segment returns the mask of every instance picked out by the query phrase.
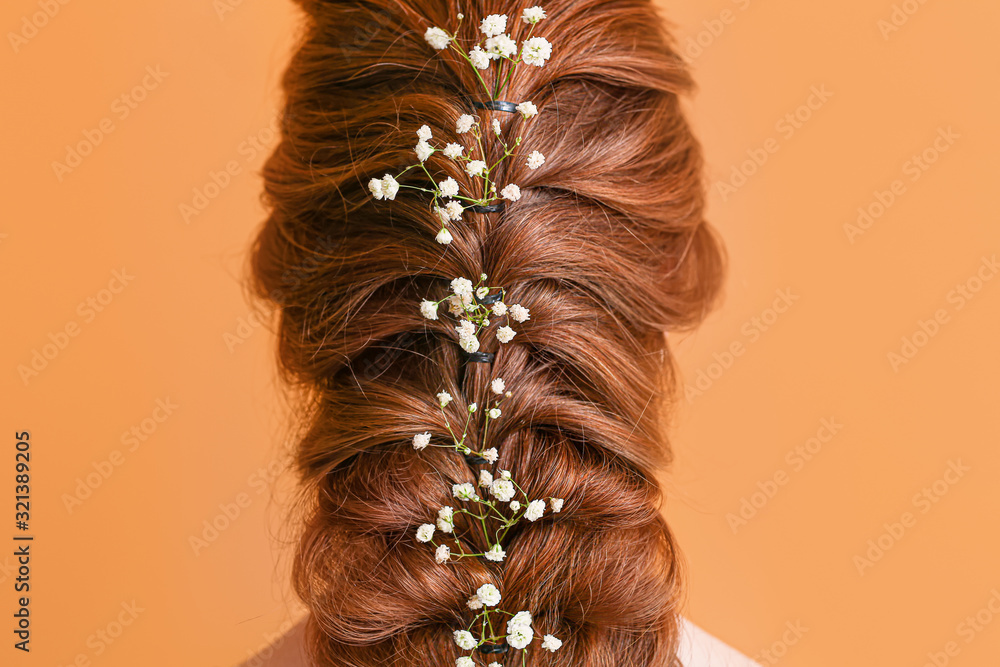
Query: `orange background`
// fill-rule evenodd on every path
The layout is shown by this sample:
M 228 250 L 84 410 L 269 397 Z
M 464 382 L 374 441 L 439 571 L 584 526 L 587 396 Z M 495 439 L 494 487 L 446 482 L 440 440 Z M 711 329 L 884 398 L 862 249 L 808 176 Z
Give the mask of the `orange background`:
M 689 562 L 688 613 L 694 621 L 766 665 L 925 665 L 929 654 L 958 667 L 992 664 L 1000 652 L 1000 622 L 986 606 L 1000 585 L 998 567 L 998 313 L 1000 282 L 985 263 L 1000 250 L 995 180 L 999 150 L 996 36 L 1000 9 L 995 3 L 954 0 L 892 1 L 704 0 L 663 3 L 701 86 L 689 110 L 707 153 L 711 217 L 732 255 L 726 301 L 699 332 L 674 340 L 689 393 L 677 412 L 667 511 Z M 14 431 L 32 431 L 32 651 L 29 657 L 12 650 L 13 548 L 0 548 L 0 664 L 125 666 L 151 664 L 231 665 L 257 650 L 300 612 L 287 588 L 282 506 L 289 480 L 278 476 L 288 426 L 273 368 L 273 338 L 250 317 L 242 286 L 247 245 L 262 217 L 258 171 L 270 147 L 279 78 L 295 38 L 296 18 L 288 2 L 182 0 L 129 3 L 67 2 L 33 34 L 23 23 L 39 10 L 38 0 L 7 0 L 0 11 L 4 92 L 2 180 L 6 213 L 0 223 L 3 328 L 0 541 L 12 545 Z M 69 171 L 52 167 L 84 139 L 98 144 Z M 872 220 L 853 230 L 859 207 L 872 209 Z M 204 207 L 186 216 L 180 205 Z

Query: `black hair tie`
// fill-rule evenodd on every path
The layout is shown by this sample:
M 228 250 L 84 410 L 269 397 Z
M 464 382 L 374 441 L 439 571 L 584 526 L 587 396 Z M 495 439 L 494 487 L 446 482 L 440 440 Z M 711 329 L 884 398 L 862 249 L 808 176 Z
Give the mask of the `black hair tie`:
M 480 465 L 489 463 L 488 460 L 480 456 L 472 454 L 465 454 L 464 456 L 467 463 L 474 465 Z
M 467 206 L 465 210 L 477 213 L 486 213 L 499 212 L 503 210 L 505 202 L 502 201 L 494 204 L 484 206 L 480 205 L 473 205 Z
M 495 654 L 502 654 L 508 651 L 509 646 L 506 642 L 499 644 L 485 644 L 481 645 L 477 648 L 478 652 L 486 655 Z
M 468 354 L 468 361 L 475 363 L 493 363 L 495 359 L 495 353 L 473 352 Z
M 491 305 L 501 301 L 502 297 L 502 293 L 499 292 L 494 294 L 488 294 L 481 298 L 475 295 L 475 301 L 481 305 Z
M 474 101 L 473 104 L 475 108 L 488 110 L 501 111 L 512 113 L 517 113 L 517 105 L 514 103 L 506 101 L 490 100 L 485 102 Z

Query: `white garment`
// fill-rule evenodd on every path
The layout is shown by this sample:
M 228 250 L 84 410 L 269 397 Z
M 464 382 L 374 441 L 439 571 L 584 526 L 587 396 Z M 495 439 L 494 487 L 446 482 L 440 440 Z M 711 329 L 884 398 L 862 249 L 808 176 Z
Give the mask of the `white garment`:
M 712 636 L 686 619 L 681 618 L 681 631 L 678 655 L 684 667 L 761 667 L 761 666 L 718 639 Z

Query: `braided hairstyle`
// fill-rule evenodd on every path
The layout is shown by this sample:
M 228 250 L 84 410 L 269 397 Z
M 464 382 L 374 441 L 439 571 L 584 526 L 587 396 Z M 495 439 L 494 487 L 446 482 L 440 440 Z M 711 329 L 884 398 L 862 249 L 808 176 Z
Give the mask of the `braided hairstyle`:
M 282 140 L 265 167 L 265 200 L 270 213 L 253 247 L 254 292 L 280 313 L 278 333 L 280 366 L 288 383 L 302 391 L 303 425 L 294 453 L 306 509 L 292 576 L 297 593 L 310 609 L 307 631 L 311 662 L 324 666 L 453 665 L 457 654 L 451 632 L 472 618 L 465 602 L 484 582 L 497 585 L 509 610 L 531 609 L 535 627 L 565 641 L 560 651 L 475 657 L 477 664 L 619 667 L 675 665 L 680 587 L 679 554 L 659 509 L 661 494 L 655 473 L 670 460 L 661 421 L 675 397 L 672 364 L 664 333 L 693 327 L 706 315 L 719 291 L 724 264 L 721 246 L 705 219 L 701 151 L 679 107 L 693 83 L 650 0 L 548 0 L 539 30 L 555 47 L 545 67 L 520 66 L 505 99 L 534 102 L 540 113 L 526 128 L 520 115 L 472 108 L 483 92 L 469 65 L 449 52 L 435 53 L 422 38 L 428 25 L 453 26 L 458 12 L 464 13 L 459 38 L 473 38 L 482 17 L 499 12 L 515 17 L 535 2 L 424 0 L 298 0 L 307 17 L 304 35 L 284 77 L 285 106 Z M 470 557 L 439 565 L 432 550 L 414 540 L 414 529 L 451 502 L 451 484 L 476 481 L 478 470 L 453 449 L 411 447 L 415 432 L 447 432 L 435 393 L 451 392 L 454 423 L 472 402 L 487 403 L 492 379 L 500 376 L 513 392 L 484 444 L 470 431 L 473 448 L 497 447 L 500 461 L 530 497 L 564 497 L 564 510 L 509 530 L 502 564 Z M 523 196 L 500 212 L 468 213 L 450 227 L 454 239 L 448 247 L 434 242 L 440 223 L 426 194 L 406 189 L 393 201 L 375 201 L 366 190 L 368 180 L 412 163 L 416 129 L 426 123 L 443 140 L 469 144 L 469 135 L 455 134 L 456 118 L 475 112 L 486 127 L 497 117 L 507 137 L 524 136 L 521 152 L 541 151 L 547 161 L 532 171 L 521 158 L 503 161 L 497 182 L 519 184 Z M 451 279 L 483 275 L 532 312 L 509 345 L 483 334 L 483 351 L 497 353 L 493 364 L 471 363 L 458 345 L 453 324 L 421 318 L 419 303 L 446 297 Z M 475 179 L 438 152 L 426 164 L 471 191 Z M 456 513 L 456 528 L 473 552 L 486 548 L 481 530 Z M 419 170 L 399 179 L 423 186 Z M 528 28 L 512 20 L 512 38 Z

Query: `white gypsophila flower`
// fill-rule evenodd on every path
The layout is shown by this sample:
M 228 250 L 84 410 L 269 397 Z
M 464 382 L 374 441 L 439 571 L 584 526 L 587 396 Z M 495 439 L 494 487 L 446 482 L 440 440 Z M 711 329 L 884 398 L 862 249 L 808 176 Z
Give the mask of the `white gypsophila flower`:
M 474 116 L 467 114 L 463 114 L 458 119 L 456 123 L 456 133 L 463 134 L 471 130 L 476 121 Z
M 455 328 L 460 337 L 466 337 L 475 336 L 477 331 L 475 324 L 468 320 L 463 319 Z
M 487 69 L 491 61 L 491 56 L 479 46 L 477 45 L 468 54 L 471 64 L 478 69 Z
M 490 463 L 495 463 L 498 459 L 498 453 L 496 448 L 489 448 L 482 453 L 482 457 Z
M 485 45 L 485 49 L 493 59 L 498 59 L 501 57 L 505 57 L 509 58 L 516 54 L 517 50 L 517 43 L 506 34 L 500 34 L 486 40 Z
M 516 649 L 523 649 L 529 645 L 533 639 L 533 630 L 530 625 L 517 625 L 508 631 L 507 642 L 510 646 Z
M 432 524 L 423 524 L 417 528 L 416 536 L 417 540 L 423 543 L 429 542 L 433 537 L 435 526 Z
M 453 293 L 459 297 L 467 295 L 471 298 L 473 291 L 473 285 L 471 281 L 463 277 L 452 279 L 450 285 Z
M 528 505 L 525 511 L 525 518 L 532 522 L 535 521 L 543 516 L 545 509 L 545 502 L 542 500 L 532 500 Z
M 450 36 L 443 30 L 437 27 L 428 27 L 424 34 L 424 38 L 431 47 L 437 50 L 442 50 L 448 47 L 451 40 Z
M 465 312 L 465 308 L 463 304 L 463 299 L 459 296 L 453 295 L 448 298 L 448 305 L 449 313 L 455 316 L 461 315 Z
M 454 641 L 459 647 L 465 650 L 472 650 L 477 644 L 476 640 L 470 632 L 465 630 L 453 631 Z
M 506 314 L 507 310 L 507 306 L 502 302 L 497 302 L 492 305 L 492 311 L 497 317 L 502 316 Z
M 450 220 L 450 216 L 447 210 L 443 207 L 434 205 L 434 212 L 439 218 L 445 226 Z
M 476 412 L 478 408 L 478 404 L 476 403 L 471 403 L 468 408 L 469 412 L 472 413 Z
M 498 377 L 492 381 L 491 386 L 491 390 L 496 394 L 502 394 L 505 390 L 506 386 L 504 380 Z
M 549 498 L 549 504 L 553 512 L 557 513 L 560 512 L 564 504 L 564 499 L 560 498 Z
M 522 58 L 525 63 L 538 67 L 542 67 L 551 56 L 552 50 L 552 46 L 544 37 L 534 37 L 524 42 L 522 48 Z
M 435 558 L 436 562 L 440 563 L 444 563 L 450 560 L 450 548 L 446 545 L 441 544 L 437 549 L 435 554 Z
M 435 302 L 427 300 L 422 300 L 420 306 L 420 311 L 423 317 L 429 320 L 438 320 L 438 304 Z
M 484 298 L 489 294 L 490 288 L 486 286 L 482 286 L 477 288 L 475 292 L 476 296 L 480 299 Z
M 521 506 L 520 502 L 516 500 L 512 500 L 509 504 L 510 509 L 515 512 L 519 511 Z
M 451 176 L 439 183 L 439 188 L 441 196 L 446 197 L 454 197 L 458 195 L 459 191 L 458 183 Z M 449 144 L 449 146 L 458 146 L 458 144 Z M 445 149 L 446 155 L 448 149 Z
M 502 132 L 500 121 L 497 119 L 492 119 L 492 125 L 494 132 L 497 136 L 500 136 Z
M 472 610 L 477 610 L 482 609 L 483 603 L 479 599 L 477 595 L 473 595 L 467 602 L 467 606 Z
M 435 239 L 439 244 L 446 245 L 450 244 L 453 240 L 453 236 L 447 228 L 442 228 L 438 233 L 435 238 Z
M 470 657 L 466 656 L 462 656 L 456 659 L 456 667 L 475 667 L 475 661 Z
M 429 445 L 431 437 L 431 432 L 425 432 L 414 435 L 413 440 L 413 447 L 417 450 L 421 450 L 425 448 Z
M 438 400 L 441 408 L 445 408 L 454 398 L 446 391 L 442 391 L 435 396 Z
M 530 310 L 518 304 L 510 305 L 510 314 L 511 318 L 518 322 L 524 322 L 530 319 Z
M 371 193 L 377 200 L 382 200 L 384 197 L 383 187 L 383 183 L 381 179 L 372 178 L 369 182 L 368 186 Z
M 515 184 L 509 184 L 501 190 L 501 195 L 502 197 L 511 201 L 516 201 L 520 199 L 521 195 L 519 186 Z
M 432 133 L 429 127 L 425 124 L 420 127 L 416 132 L 419 140 L 424 141 L 429 141 L 432 137 Z
M 494 14 L 486 17 L 481 21 L 480 29 L 488 38 L 506 32 L 507 16 L 502 14 Z
M 464 146 L 460 144 L 456 143 L 448 143 L 443 150 L 445 156 L 451 159 L 455 159 L 462 155 L 464 150 Z
M 425 161 L 434 153 L 435 149 L 430 144 L 425 141 L 419 141 L 415 147 L 414 151 L 421 162 Z
M 500 479 L 509 480 L 511 479 L 511 474 L 509 470 L 505 470 L 501 469 L 499 472 Z
M 479 474 L 479 486 L 486 487 L 490 487 L 493 481 L 492 475 L 489 471 L 485 470 L 481 470 Z
M 473 336 L 469 336 L 460 338 L 459 343 L 461 348 L 467 353 L 472 354 L 478 351 L 480 347 L 480 343 L 477 337 Z
M 508 343 L 515 337 L 516 333 L 511 327 L 507 326 L 503 326 L 498 329 L 496 335 L 498 340 L 502 343 Z
M 543 19 L 546 18 L 546 14 L 544 10 L 541 6 L 535 6 L 523 10 L 521 18 L 524 23 L 531 24 L 536 24 Z
M 497 662 L 493 662 L 489 664 L 488 667 L 503 667 L 503 665 Z
M 478 497 L 476 493 L 475 488 L 471 483 L 463 483 L 461 484 L 454 484 L 452 487 L 453 496 L 458 499 L 463 500 L 470 501 Z
M 502 412 L 499 408 L 491 408 L 487 413 L 490 419 L 497 419 L 501 416 Z
M 514 498 L 515 490 L 513 483 L 508 479 L 495 479 L 490 488 L 490 492 L 499 500 L 502 502 L 508 502 Z
M 463 205 L 457 201 L 450 201 L 445 205 L 445 210 L 452 221 L 453 220 L 460 220 L 464 209 Z
M 436 524 L 438 529 L 445 533 L 452 533 L 454 526 L 454 511 L 452 507 L 448 506 L 444 506 L 439 510 Z
M 495 562 L 502 562 L 506 556 L 506 552 L 497 544 L 487 551 L 485 553 L 485 559 Z
M 516 107 L 516 110 L 521 113 L 522 117 L 526 120 L 538 114 L 537 107 L 530 101 L 520 102 Z
M 541 166 L 545 163 L 545 156 L 540 152 L 536 150 L 531 153 L 528 158 L 526 164 L 530 169 L 534 170 Z
M 382 180 L 382 191 L 385 198 L 393 201 L 399 189 L 399 184 L 390 174 L 386 174 Z
M 482 176 L 487 166 L 485 162 L 481 160 L 471 160 L 466 165 L 466 170 L 469 175 L 474 176 Z
M 506 628 L 508 633 L 512 631 L 515 627 L 524 626 L 530 626 L 532 622 L 532 617 L 530 611 L 520 611 L 508 619 Z
M 490 583 L 486 583 L 478 588 L 476 594 L 479 600 L 486 606 L 496 606 L 501 600 L 501 595 L 496 586 Z
M 541 645 L 543 649 L 553 652 L 559 649 L 562 645 L 562 641 L 551 634 L 545 634 Z

